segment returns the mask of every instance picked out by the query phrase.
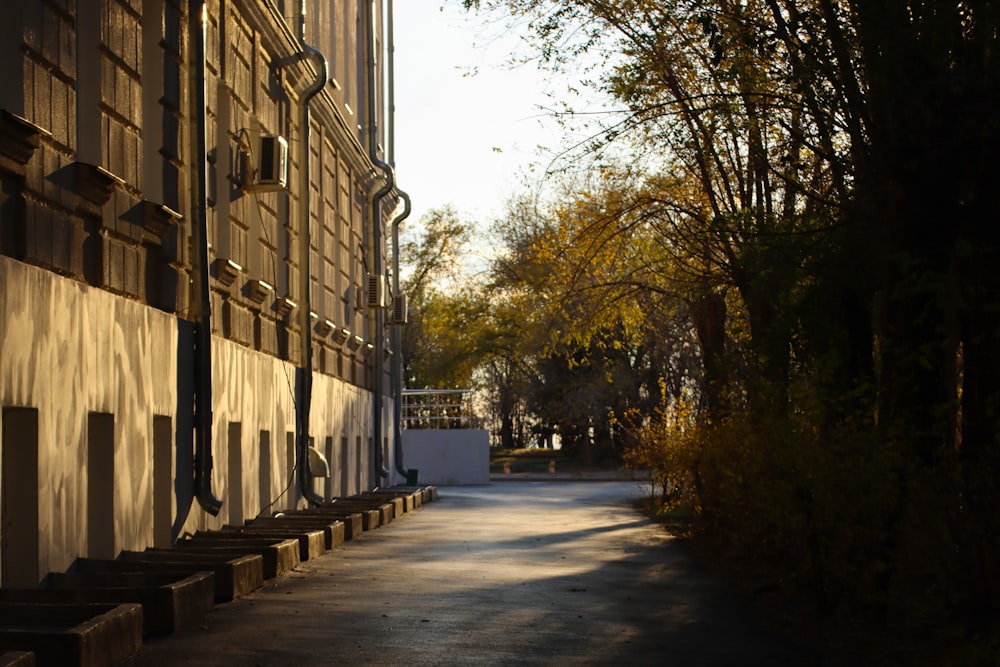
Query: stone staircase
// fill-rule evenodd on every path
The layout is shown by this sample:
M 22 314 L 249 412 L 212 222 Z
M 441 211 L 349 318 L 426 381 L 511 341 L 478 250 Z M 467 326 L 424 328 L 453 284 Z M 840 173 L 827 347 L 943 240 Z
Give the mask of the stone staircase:
M 389 488 L 331 500 L 328 506 L 278 512 L 274 516 L 253 518 L 241 526 L 227 525 L 220 530 L 202 531 L 177 541 L 172 547 L 123 552 L 114 560 L 78 558 L 67 573 L 50 573 L 36 589 L 0 589 L 0 666 L 99 667 L 122 664 L 141 647 L 142 637 L 171 634 L 211 612 L 215 604 L 242 597 L 262 587 L 265 580 L 282 576 L 302 562 L 317 558 L 366 531 L 377 529 L 439 497 L 435 486 Z

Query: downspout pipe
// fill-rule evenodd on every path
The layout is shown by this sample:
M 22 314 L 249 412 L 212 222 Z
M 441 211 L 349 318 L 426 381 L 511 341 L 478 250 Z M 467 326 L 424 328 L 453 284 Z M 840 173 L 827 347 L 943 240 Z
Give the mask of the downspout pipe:
M 329 78 L 329 67 L 327 59 L 320 51 L 305 43 L 305 1 L 300 9 L 300 39 L 303 51 L 298 55 L 299 59 L 311 58 L 319 65 L 316 79 L 303 93 L 301 100 L 300 128 L 301 128 L 299 183 L 300 209 L 300 241 L 302 269 L 299 276 L 301 305 L 300 316 L 303 338 L 303 368 L 301 372 L 299 399 L 296 403 L 297 445 L 297 474 L 301 495 L 312 505 L 327 505 L 327 501 L 313 490 L 311 473 L 308 462 L 308 453 L 311 438 L 309 432 L 312 393 L 313 363 L 310 285 L 310 220 L 311 212 L 309 147 L 311 130 L 309 105 L 313 98 L 323 90 Z
M 391 391 L 394 398 L 394 421 L 393 445 L 396 471 L 406 479 L 409 479 L 409 471 L 405 468 L 403 460 L 402 435 L 402 340 L 401 325 L 396 325 L 391 328 L 391 344 L 393 352 L 391 360 Z M 411 202 L 408 193 L 397 190 L 404 203 L 404 209 L 392 220 L 393 272 L 393 295 L 400 295 L 400 257 L 399 228 L 401 224 L 411 213 Z
M 393 450 L 396 471 L 406 479 L 409 479 L 409 472 L 404 465 L 402 442 L 402 333 L 399 324 L 391 329 L 390 345 L 393 353 L 391 367 L 391 391 L 394 401 L 393 407 L 394 417 Z M 388 163 L 395 168 L 395 96 L 394 77 L 395 73 L 394 54 L 394 11 L 393 0 L 387 0 L 387 25 L 388 115 Z M 402 222 L 409 217 L 412 209 L 409 195 L 397 188 L 397 192 L 404 203 L 404 209 L 392 220 L 393 274 L 392 292 L 394 297 L 400 295 L 400 257 L 399 228 Z
M 382 413 L 383 409 L 385 341 L 385 310 L 380 308 L 373 311 L 375 333 L 374 337 L 373 420 L 372 428 L 373 448 L 373 465 L 376 479 L 388 477 L 390 471 L 385 465 L 382 447 L 383 429 Z M 372 194 L 370 209 L 372 232 L 373 262 L 373 273 L 380 276 L 384 274 L 382 255 L 382 247 L 381 200 L 394 188 L 394 173 L 390 165 L 373 156 L 372 161 L 384 173 L 384 183 Z
M 224 503 L 214 495 L 211 486 L 213 465 L 212 452 L 212 371 L 211 336 L 211 305 L 209 287 L 209 249 L 207 215 L 207 186 L 208 180 L 206 90 L 206 55 L 208 12 L 207 3 L 202 0 L 191 0 L 189 10 L 192 50 L 192 103 L 196 125 L 192 132 L 194 143 L 193 151 L 196 167 L 192 185 L 193 213 L 195 219 L 192 225 L 198 265 L 193 275 L 196 297 L 194 307 L 196 321 L 194 325 L 195 425 L 194 483 L 196 497 L 202 509 L 214 516 L 218 515 Z
M 365 24 L 367 36 L 367 96 L 368 144 L 369 156 L 374 166 L 383 172 L 384 182 L 372 195 L 370 204 L 372 265 L 374 275 L 383 277 L 381 201 L 394 188 L 394 175 L 392 167 L 378 157 L 378 137 L 376 80 L 377 76 L 375 0 L 366 0 L 365 5 Z M 385 467 L 382 447 L 385 338 L 384 331 L 384 309 L 374 309 L 374 337 L 372 434 L 374 481 L 388 477 L 390 471 Z

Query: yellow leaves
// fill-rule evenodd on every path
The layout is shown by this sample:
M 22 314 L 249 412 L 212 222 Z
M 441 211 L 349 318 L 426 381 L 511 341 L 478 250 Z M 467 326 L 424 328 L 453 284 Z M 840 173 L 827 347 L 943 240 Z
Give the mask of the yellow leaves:
M 648 472 L 655 491 L 661 492 L 660 502 L 665 510 L 684 505 L 695 509 L 700 505 L 695 483 L 700 446 L 694 409 L 684 397 L 669 403 L 665 397 L 663 402 L 648 416 L 635 409 L 631 410 L 618 421 L 626 430 L 628 443 L 624 455 L 625 464 L 632 469 Z M 659 378 L 662 396 L 666 397 L 664 378 Z
M 636 332 L 651 318 L 650 307 L 655 295 L 680 295 L 684 289 L 675 268 L 690 252 L 676 235 L 680 225 L 696 226 L 705 206 L 703 193 L 687 179 L 674 176 L 647 176 L 631 165 L 618 166 L 602 162 L 583 183 L 572 181 L 560 183 L 558 202 L 548 207 L 521 202 L 511 206 L 509 218 L 498 226 L 508 242 L 500 288 L 517 293 L 530 317 L 550 322 L 552 342 L 589 344 L 591 336 L 605 326 L 623 324 Z M 684 272 L 703 272 L 705 262 L 699 260 Z

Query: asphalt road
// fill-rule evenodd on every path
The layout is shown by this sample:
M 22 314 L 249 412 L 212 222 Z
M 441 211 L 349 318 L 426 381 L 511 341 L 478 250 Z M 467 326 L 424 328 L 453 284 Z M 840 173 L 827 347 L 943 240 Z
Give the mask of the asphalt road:
M 721 584 L 706 575 L 667 534 L 629 506 L 629 499 L 642 492 L 635 482 L 497 482 L 487 487 L 441 487 L 439 500 L 314 560 L 245 599 L 219 606 L 198 625 L 163 639 L 148 641 L 132 663 L 136 665 L 267 665 L 596 665 L 769 666 L 818 664 L 810 652 L 767 628 Z

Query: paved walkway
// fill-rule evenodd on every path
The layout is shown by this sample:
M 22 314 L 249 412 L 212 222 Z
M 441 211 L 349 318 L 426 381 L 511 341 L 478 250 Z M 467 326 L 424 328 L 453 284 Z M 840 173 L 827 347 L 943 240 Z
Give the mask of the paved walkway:
M 641 491 L 634 482 L 562 482 L 498 482 L 486 487 L 441 487 L 440 499 L 311 562 L 248 598 L 219 606 L 198 625 L 168 638 L 146 642 L 134 665 L 444 665 L 620 665 L 747 666 L 812 665 L 817 661 L 792 642 L 767 630 L 720 585 L 700 571 L 662 530 L 629 507 L 628 500 Z

